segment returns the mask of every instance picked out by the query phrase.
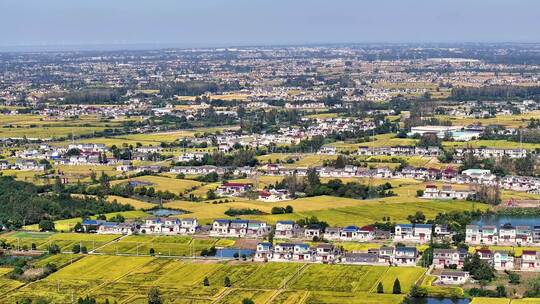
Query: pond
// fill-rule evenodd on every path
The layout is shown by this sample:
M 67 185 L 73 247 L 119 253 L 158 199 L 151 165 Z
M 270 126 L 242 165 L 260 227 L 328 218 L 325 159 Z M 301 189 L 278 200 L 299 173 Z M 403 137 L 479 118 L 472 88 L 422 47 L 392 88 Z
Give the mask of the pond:
M 483 226 L 486 225 L 493 225 L 499 227 L 504 224 L 509 223 L 515 226 L 540 226 L 540 216 L 510 215 L 491 215 L 489 216 L 483 216 L 479 219 L 473 222 L 472 224 Z
M 427 297 L 429 298 L 415 298 L 409 303 L 416 304 L 469 304 L 471 300 L 467 299 L 455 299 L 435 298 L 431 298 Z
M 175 215 L 185 214 L 183 213 L 186 213 L 180 210 L 170 209 L 161 208 L 163 209 L 154 209 L 147 212 L 155 216 L 161 217 L 165 217 Z
M 224 248 L 222 249 L 218 249 L 215 256 L 221 258 L 230 258 L 230 259 L 243 256 L 250 257 L 254 256 L 255 252 L 256 251 L 248 249 L 228 248 Z

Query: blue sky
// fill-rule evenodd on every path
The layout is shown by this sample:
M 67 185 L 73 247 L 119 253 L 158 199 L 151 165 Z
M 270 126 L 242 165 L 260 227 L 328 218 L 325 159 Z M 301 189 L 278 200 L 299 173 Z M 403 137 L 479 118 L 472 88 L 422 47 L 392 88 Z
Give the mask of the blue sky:
M 0 0 L 0 46 L 41 45 L 147 44 L 166 44 L 180 46 L 203 46 L 367 42 L 540 42 L 540 1 L 535 0 L 340 0 L 110 0 Z

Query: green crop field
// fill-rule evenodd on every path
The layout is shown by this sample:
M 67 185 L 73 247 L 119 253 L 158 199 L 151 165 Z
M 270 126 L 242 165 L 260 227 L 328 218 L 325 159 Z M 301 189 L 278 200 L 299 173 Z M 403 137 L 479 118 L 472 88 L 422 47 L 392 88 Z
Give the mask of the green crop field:
M 154 249 L 156 256 L 196 256 L 200 255 L 201 251 L 205 249 L 209 249 L 213 246 L 220 247 L 229 247 L 234 245 L 234 240 L 211 238 L 194 238 L 186 236 L 163 236 L 131 235 L 108 244 L 98 249 L 97 252 L 111 254 L 128 254 L 149 255 L 150 249 Z
M 485 118 L 463 117 L 454 116 L 446 115 L 437 115 L 436 117 L 442 120 L 450 120 L 453 125 L 462 126 L 466 126 L 471 124 L 494 125 L 502 125 L 509 128 L 513 128 L 526 127 L 531 118 L 538 118 L 540 115 L 540 111 L 532 111 L 527 113 L 510 115 L 499 115 L 495 117 L 491 118 Z
M 139 134 L 134 134 L 118 136 L 104 137 L 93 138 L 77 140 L 76 143 L 97 143 L 104 144 L 108 146 L 116 145 L 117 146 L 121 146 L 124 144 L 135 146 L 138 142 L 146 146 L 156 146 L 163 142 L 172 142 L 179 139 L 194 137 L 198 134 L 202 134 L 206 132 L 211 133 L 218 131 L 237 129 L 239 127 L 233 126 L 229 126 L 227 127 L 220 127 L 198 128 L 186 130 L 180 130 L 167 132 L 163 132 Z
M 37 115 L 15 115 L 17 116 L 2 115 L 0 122 L 0 138 L 6 137 L 19 138 L 25 137 L 30 138 L 51 138 L 68 137 L 74 135 L 92 134 L 93 132 L 100 131 L 113 127 L 120 127 L 122 123 L 127 119 L 101 120 L 96 116 L 83 116 L 76 119 L 47 119 L 43 116 Z
M 41 251 L 46 251 L 49 245 L 55 244 L 59 246 L 62 252 L 71 252 L 74 245 L 79 245 L 86 246 L 88 250 L 92 250 L 105 244 L 119 237 L 119 235 L 104 235 L 90 234 L 68 233 L 52 233 L 30 232 L 18 232 L 0 236 L 0 239 L 3 239 L 15 248 L 21 248 L 31 249 L 33 243 L 36 247 L 36 250 Z
M 67 303 L 73 298 L 89 295 L 95 296 L 100 303 L 107 299 L 111 302 L 126 303 L 146 303 L 146 294 L 151 286 L 158 286 L 167 303 L 225 303 L 238 304 L 245 298 L 251 298 L 257 303 L 371 303 L 385 304 L 400 303 L 404 295 L 377 294 L 372 292 L 380 278 L 392 280 L 397 276 L 388 267 L 283 263 L 253 263 L 206 261 L 183 261 L 172 259 L 100 255 L 85 257 L 68 265 L 44 279 L 29 283 L 5 294 L 6 303 L 12 303 L 23 298 L 33 299 L 46 296 L 55 303 Z M 402 280 L 402 288 L 409 289 L 411 284 L 421 276 L 426 269 L 416 268 L 412 271 L 404 268 L 406 275 L 397 274 Z M 226 276 L 231 280 L 231 287 L 227 288 L 223 285 Z M 209 286 L 203 286 L 204 277 L 208 278 Z
M 392 293 L 392 289 L 395 279 L 399 279 L 401 286 L 401 290 L 404 292 L 408 292 L 411 286 L 421 277 L 424 272 L 423 268 L 413 267 L 389 267 L 380 280 L 383 286 L 385 293 Z
M 352 267 L 344 265 L 333 265 L 329 268 L 328 265 L 310 265 L 306 270 L 301 273 L 290 287 L 292 289 L 316 291 L 335 291 L 339 292 L 354 291 L 361 291 L 365 292 L 370 290 L 378 280 L 386 271 L 386 267 L 366 266 Z

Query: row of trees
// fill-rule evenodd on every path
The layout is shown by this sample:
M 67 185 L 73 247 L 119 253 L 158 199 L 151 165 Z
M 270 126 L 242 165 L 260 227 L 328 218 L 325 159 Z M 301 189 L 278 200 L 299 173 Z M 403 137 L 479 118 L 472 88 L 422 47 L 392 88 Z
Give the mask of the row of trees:
M 84 217 L 102 213 L 106 213 L 133 210 L 132 206 L 113 202 L 113 203 L 101 199 L 87 198 L 75 198 L 65 194 L 47 193 L 45 187 L 39 187 L 29 183 L 15 180 L 13 177 L 0 176 L 0 218 L 0 227 L 5 226 L 9 228 L 19 228 L 24 225 L 32 224 L 36 224 L 43 220 L 55 220 L 78 217 Z
M 307 172 L 307 176 L 304 178 L 300 178 L 294 174 L 286 177 L 280 182 L 275 185 L 276 188 L 281 189 L 287 189 L 293 196 L 298 192 L 303 192 L 307 196 L 314 196 L 327 195 L 360 199 L 392 196 L 396 194 L 391 191 L 392 187 L 390 183 L 386 183 L 378 186 L 365 185 L 355 182 L 350 182 L 344 183 L 339 179 L 333 179 L 326 183 L 322 183 L 320 180 L 319 175 L 315 168 L 310 168 Z

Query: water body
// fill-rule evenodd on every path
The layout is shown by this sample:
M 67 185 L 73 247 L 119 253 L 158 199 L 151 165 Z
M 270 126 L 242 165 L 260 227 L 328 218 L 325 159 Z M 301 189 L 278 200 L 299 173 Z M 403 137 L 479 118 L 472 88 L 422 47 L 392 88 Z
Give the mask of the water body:
M 150 213 L 155 216 L 161 217 L 165 217 L 175 215 L 185 214 L 183 213 L 186 213 L 179 210 L 170 209 L 166 209 L 162 208 L 164 209 L 157 209 L 148 211 L 148 213 Z
M 227 258 L 232 259 L 238 257 L 242 258 L 241 257 L 245 255 L 246 257 L 250 257 L 254 256 L 255 252 L 254 250 L 246 249 L 228 248 L 224 248 L 222 249 L 218 249 L 215 256 L 221 258 Z
M 509 223 L 515 226 L 540 226 L 540 216 L 516 216 L 494 215 L 489 216 L 483 216 L 472 224 L 479 225 L 493 225 L 499 227 L 504 224 Z
M 469 304 L 471 300 L 467 299 L 455 299 L 435 298 L 431 298 L 427 297 L 429 298 L 416 298 L 412 300 L 412 304 Z

